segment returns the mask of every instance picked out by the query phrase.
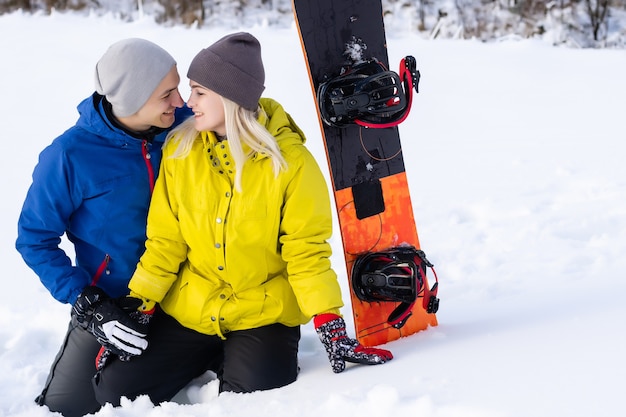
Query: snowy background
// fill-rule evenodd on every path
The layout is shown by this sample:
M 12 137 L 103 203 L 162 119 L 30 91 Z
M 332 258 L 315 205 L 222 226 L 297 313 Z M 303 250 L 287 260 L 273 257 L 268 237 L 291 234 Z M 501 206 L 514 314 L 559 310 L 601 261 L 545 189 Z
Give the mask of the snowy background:
M 379 367 L 350 366 L 344 373 L 334 375 L 311 325 L 304 326 L 300 357 L 302 371 L 296 383 L 277 390 L 248 394 L 217 394 L 217 381 L 198 380 L 179 395 L 179 402 L 153 408 L 144 397 L 119 409 L 103 408 L 97 416 L 237 416 L 292 416 L 549 417 L 623 416 L 626 404 L 623 392 L 626 382 L 626 257 L 626 137 L 624 125 L 626 55 L 623 51 L 555 48 L 539 41 L 510 41 L 485 44 L 469 41 L 427 41 L 406 33 L 387 34 L 392 66 L 408 53 L 416 56 L 422 79 L 409 119 L 400 127 L 421 244 L 440 275 L 439 326 L 386 345 L 396 359 Z M 44 417 L 54 414 L 34 404 L 65 332 L 70 308 L 53 300 L 14 249 L 17 219 L 39 151 L 78 119 L 74 106 L 93 91 L 93 65 L 113 41 L 128 37 L 145 37 L 167 48 L 179 62 L 182 98 L 188 98 L 187 66 L 194 55 L 226 33 L 223 29 L 164 28 L 146 19 L 127 24 L 106 16 L 99 18 L 54 14 L 48 17 L 14 14 L 0 16 L 0 109 L 3 145 L 0 262 L 3 270 L 0 295 L 0 416 Z M 308 135 L 308 145 L 326 173 L 327 167 L 296 28 L 247 28 L 262 41 L 267 78 L 265 95 L 280 100 Z M 333 237 L 333 262 L 344 288 L 344 298 L 349 304 L 340 238 Z M 343 311 L 351 326 L 350 304 Z
M 580 48 L 615 48 L 626 49 L 626 0 L 386 0 L 379 0 L 382 7 L 387 29 L 396 32 L 411 32 L 423 38 L 438 39 L 477 39 L 485 41 L 493 41 L 508 37 L 520 39 L 541 39 L 556 45 Z M 0 14 L 23 10 L 34 14 L 66 12 L 92 16 L 112 15 L 121 20 L 130 21 L 141 20 L 148 16 L 165 26 L 180 25 L 205 28 L 224 27 L 232 28 L 247 27 L 260 24 L 283 28 L 291 26 L 293 22 L 292 0 L 0 0 Z M 360 7 L 365 2 L 359 1 Z

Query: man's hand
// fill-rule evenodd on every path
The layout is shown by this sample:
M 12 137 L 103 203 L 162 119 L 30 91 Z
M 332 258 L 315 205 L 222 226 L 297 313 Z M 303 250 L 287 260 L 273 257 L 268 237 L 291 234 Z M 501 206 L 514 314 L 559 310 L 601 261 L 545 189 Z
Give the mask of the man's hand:
M 148 347 L 146 338 L 148 328 L 146 323 L 142 323 L 130 317 L 131 312 L 136 312 L 142 301 L 132 297 L 124 297 L 117 299 L 110 298 L 99 287 L 91 286 L 85 288 L 72 308 L 72 316 L 79 325 L 95 336 L 99 343 L 108 350 L 119 356 L 134 356 L 139 355 Z

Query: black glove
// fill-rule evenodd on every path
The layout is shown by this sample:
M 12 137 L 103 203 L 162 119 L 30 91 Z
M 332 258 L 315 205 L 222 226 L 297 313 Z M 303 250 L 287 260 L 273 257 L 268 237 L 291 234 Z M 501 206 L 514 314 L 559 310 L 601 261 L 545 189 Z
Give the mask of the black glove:
M 99 343 L 106 349 L 119 356 L 133 356 L 140 355 L 147 347 L 146 337 L 148 328 L 146 323 L 140 322 L 130 317 L 131 313 L 136 312 L 138 307 L 142 305 L 143 301 L 132 297 L 122 297 L 118 299 L 111 299 L 101 288 L 90 286 L 85 288 L 79 296 L 72 309 L 72 316 L 80 326 L 95 336 Z
M 362 346 L 358 341 L 347 336 L 345 322 L 342 317 L 331 313 L 317 315 L 314 320 L 315 329 L 321 341 L 325 348 L 333 370 L 336 374 L 342 372 L 345 368 L 345 362 L 359 363 L 371 365 L 384 363 L 393 358 L 391 352 L 381 349 Z

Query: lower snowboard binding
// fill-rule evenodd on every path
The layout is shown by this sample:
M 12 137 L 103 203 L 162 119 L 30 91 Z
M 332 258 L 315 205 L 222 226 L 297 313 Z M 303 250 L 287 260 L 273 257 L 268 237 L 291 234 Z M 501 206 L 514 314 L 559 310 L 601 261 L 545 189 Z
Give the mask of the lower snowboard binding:
M 373 128 L 383 128 L 396 126 L 407 118 L 411 105 L 413 88 L 417 94 L 420 74 L 416 67 L 416 61 L 414 57 L 408 56 L 401 60 L 399 74 L 388 70 L 378 60 L 374 59 L 358 63 L 343 69 L 341 75 L 321 84 L 318 89 L 318 102 L 322 119 L 327 125 L 335 127 L 343 127 L 353 124 Z
M 352 286 L 356 295 L 361 301 L 370 302 L 397 302 L 401 303 L 391 313 L 387 321 L 393 327 L 399 329 L 403 326 L 412 314 L 412 308 L 419 297 L 423 299 L 423 307 L 428 314 L 435 314 L 438 310 L 440 301 L 437 297 L 438 281 L 433 265 L 427 260 L 423 251 L 416 249 L 412 246 L 400 246 L 383 251 L 363 254 L 355 261 L 351 273 Z M 426 268 L 430 268 L 433 272 L 435 279 L 435 284 L 429 290 L 426 275 Z

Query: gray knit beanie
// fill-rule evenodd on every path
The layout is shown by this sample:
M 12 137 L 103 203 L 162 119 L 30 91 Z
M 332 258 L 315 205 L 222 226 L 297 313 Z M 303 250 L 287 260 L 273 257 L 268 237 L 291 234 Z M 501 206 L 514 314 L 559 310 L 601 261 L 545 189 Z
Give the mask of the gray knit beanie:
M 241 32 L 225 36 L 210 46 L 200 51 L 192 61 L 187 74 L 188 78 L 249 110 L 256 110 L 262 93 L 264 89 L 265 74 L 261 54 L 261 47 L 259 41 L 249 33 Z
M 135 114 L 147 101 L 160 83 L 176 63 L 173 57 L 161 47 L 147 40 L 135 38 L 123 40 L 111 45 L 95 66 L 95 88 L 98 93 L 105 96 L 112 105 L 114 114 L 119 117 L 125 117 Z

